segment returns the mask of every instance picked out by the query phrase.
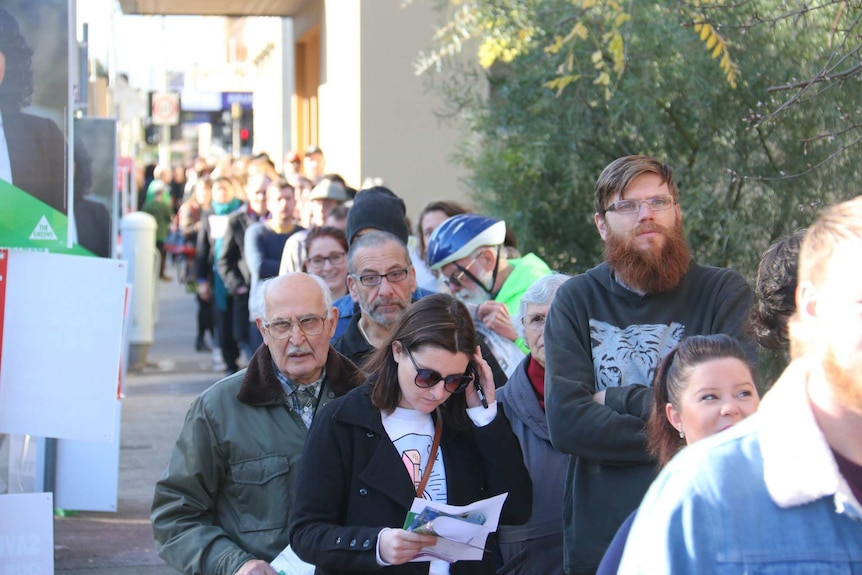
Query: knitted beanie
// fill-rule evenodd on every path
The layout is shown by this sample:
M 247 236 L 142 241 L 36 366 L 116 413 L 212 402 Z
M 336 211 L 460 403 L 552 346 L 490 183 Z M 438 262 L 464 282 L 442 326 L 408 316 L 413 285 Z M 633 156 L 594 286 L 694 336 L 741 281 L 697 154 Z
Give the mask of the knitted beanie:
M 351 243 L 356 233 L 362 229 L 371 228 L 391 233 L 407 244 L 409 237 L 409 231 L 406 220 L 406 207 L 402 199 L 397 196 L 390 190 L 382 186 L 376 186 L 358 192 L 348 213 L 347 222 L 347 234 L 348 242 Z

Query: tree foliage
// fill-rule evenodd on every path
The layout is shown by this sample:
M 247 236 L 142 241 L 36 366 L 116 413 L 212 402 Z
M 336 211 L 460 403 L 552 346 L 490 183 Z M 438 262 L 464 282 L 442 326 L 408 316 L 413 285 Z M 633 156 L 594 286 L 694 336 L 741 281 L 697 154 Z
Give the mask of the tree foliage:
M 687 235 L 699 262 L 735 267 L 751 279 L 762 251 L 777 237 L 809 223 L 820 206 L 860 193 L 859 143 L 862 138 L 862 113 L 860 20 L 862 4 L 851 2 L 746 1 L 730 5 L 706 0 L 660 3 L 588 0 L 452 0 L 446 4 L 447 20 L 435 39 L 435 48 L 419 57 L 419 71 L 446 69 L 451 74 L 434 76 L 465 133 L 458 157 L 470 170 L 469 184 L 479 205 L 488 213 L 504 218 L 513 227 L 525 251 L 535 251 L 560 271 L 582 271 L 601 260 L 601 244 L 593 224 L 592 187 L 601 169 L 618 156 L 642 152 L 664 159 L 676 168 Z M 481 66 L 461 64 L 449 58 L 472 40 Z

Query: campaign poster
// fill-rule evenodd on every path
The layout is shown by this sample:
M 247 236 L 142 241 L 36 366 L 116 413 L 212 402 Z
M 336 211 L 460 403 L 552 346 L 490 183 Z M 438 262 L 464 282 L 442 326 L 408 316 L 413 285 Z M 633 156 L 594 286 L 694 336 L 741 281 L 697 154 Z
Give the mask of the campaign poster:
M 120 210 L 117 191 L 117 128 L 115 119 L 83 117 L 74 119 L 74 165 L 73 188 L 74 218 L 76 231 L 73 244 L 82 247 L 97 257 L 114 257 Z
M 71 115 L 70 53 L 70 0 L 0 0 L 0 247 L 19 248 L 41 251 L 67 252 L 71 248 L 69 224 L 71 207 L 70 176 L 72 167 L 69 148 Z

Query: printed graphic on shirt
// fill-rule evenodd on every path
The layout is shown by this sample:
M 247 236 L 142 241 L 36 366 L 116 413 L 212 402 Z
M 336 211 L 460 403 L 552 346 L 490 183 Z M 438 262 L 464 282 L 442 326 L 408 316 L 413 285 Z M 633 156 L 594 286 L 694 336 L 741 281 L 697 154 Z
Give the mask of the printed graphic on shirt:
M 394 440 L 393 443 L 398 451 L 415 488 L 419 486 L 429 458 L 433 438 L 429 435 L 423 435 L 411 433 Z M 428 481 L 425 487 L 422 497 L 429 500 L 447 502 L 447 492 L 442 460 L 442 452 L 438 449 L 437 456 Z
M 590 319 L 593 364 L 596 376 L 596 391 L 614 387 L 634 384 L 651 385 L 659 362 L 684 336 L 684 325 L 674 322 L 669 325 L 657 324 L 632 325 L 623 329 L 601 321 Z

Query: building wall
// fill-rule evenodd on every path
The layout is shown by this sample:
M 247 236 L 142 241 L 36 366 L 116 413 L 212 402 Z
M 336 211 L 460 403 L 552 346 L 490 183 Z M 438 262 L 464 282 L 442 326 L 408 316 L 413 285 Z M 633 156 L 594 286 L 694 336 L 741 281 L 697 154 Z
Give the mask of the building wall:
M 321 84 L 319 90 L 319 111 L 320 145 L 326 157 L 326 171 L 340 173 L 350 185 L 358 188 L 361 182 L 363 149 L 361 135 L 365 120 L 362 109 L 362 96 L 359 88 L 365 81 L 360 59 L 362 24 L 361 8 L 366 3 L 355 0 L 328 0 L 325 4 L 324 20 L 321 29 L 321 42 L 323 46 L 321 52 Z
M 362 82 L 361 86 L 362 118 L 361 151 L 361 177 L 381 177 L 391 189 L 404 198 L 413 223 L 424 205 L 433 199 L 466 199 L 466 189 L 460 182 L 467 172 L 455 164 L 452 157 L 460 138 L 457 129 L 452 125 L 441 122 L 434 114 L 443 107 L 442 97 L 426 89 L 427 79 L 414 75 L 414 63 L 420 51 L 430 49 L 432 37 L 440 21 L 432 2 L 424 1 L 406 4 L 399 0 L 363 0 L 361 4 L 362 39 L 361 50 Z
M 285 151 L 290 148 L 291 120 L 291 97 L 293 93 L 293 50 L 292 19 L 269 17 L 263 18 L 246 19 L 245 35 L 249 39 L 247 43 L 256 74 L 253 93 L 255 114 L 254 119 L 254 143 L 253 148 L 255 153 L 267 152 L 279 168 Z

